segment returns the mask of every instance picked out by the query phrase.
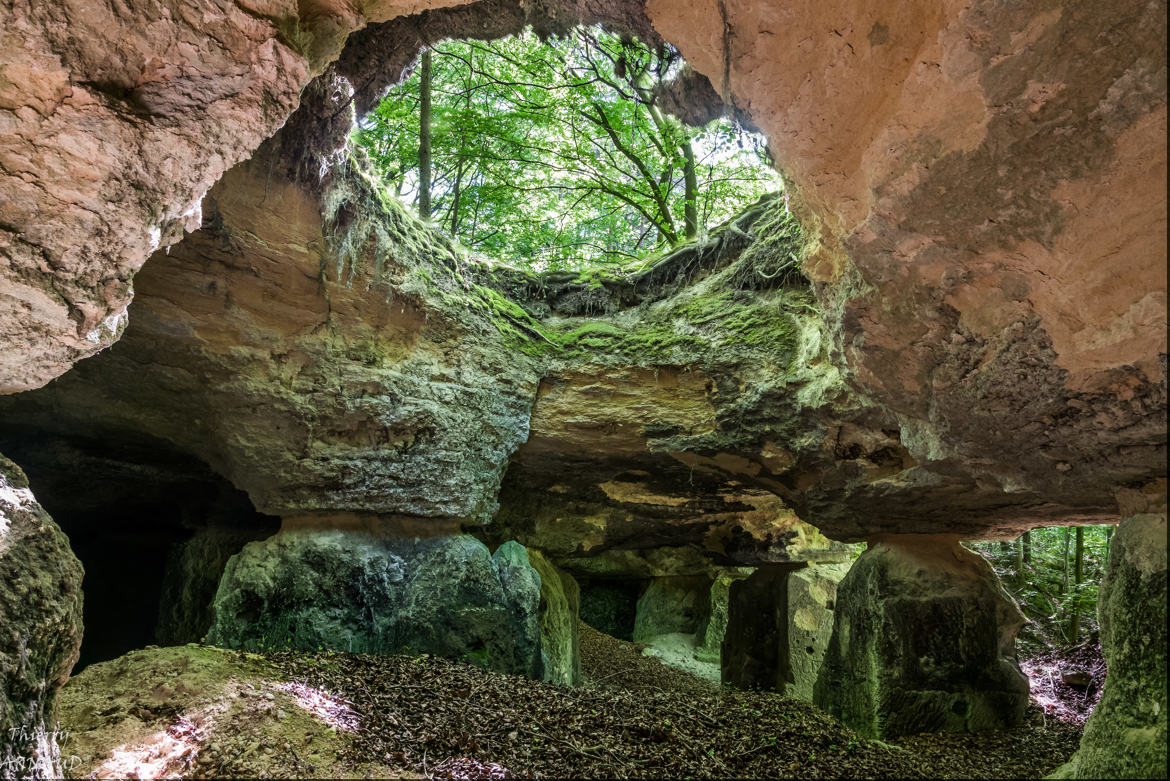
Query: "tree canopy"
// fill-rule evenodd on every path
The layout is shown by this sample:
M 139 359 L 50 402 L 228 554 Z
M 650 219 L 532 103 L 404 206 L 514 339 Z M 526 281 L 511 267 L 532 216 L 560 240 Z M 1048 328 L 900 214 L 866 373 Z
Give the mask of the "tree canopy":
M 780 184 L 760 136 L 746 132 L 729 119 L 718 119 L 701 129 L 691 128 L 659 109 L 655 90 L 686 67 L 677 51 L 666 45 L 654 48 L 595 28 L 580 28 L 566 37 L 542 42 L 531 32 L 491 42 L 449 41 L 426 50 L 419 67 L 358 124 L 353 140 L 366 150 L 384 185 L 474 252 L 544 269 L 619 263 L 667 249 L 723 221 Z

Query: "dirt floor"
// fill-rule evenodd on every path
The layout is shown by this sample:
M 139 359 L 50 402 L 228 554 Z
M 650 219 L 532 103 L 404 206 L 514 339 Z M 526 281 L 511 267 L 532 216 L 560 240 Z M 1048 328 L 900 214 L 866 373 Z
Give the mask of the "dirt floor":
M 171 777 L 610 778 L 762 778 L 962 778 L 1043 777 L 1069 758 L 1079 740 L 1082 725 L 1051 718 L 1035 707 L 1026 726 L 1004 733 L 925 735 L 898 739 L 895 745 L 864 740 L 810 704 L 767 693 L 726 689 L 643 655 L 644 646 L 612 638 L 583 626 L 581 643 L 586 686 L 568 688 L 490 672 L 471 665 L 425 656 L 378 657 L 335 653 L 270 653 L 262 656 L 195 646 L 143 650 L 88 668 L 65 686 L 60 701 L 63 755 L 69 777 Z

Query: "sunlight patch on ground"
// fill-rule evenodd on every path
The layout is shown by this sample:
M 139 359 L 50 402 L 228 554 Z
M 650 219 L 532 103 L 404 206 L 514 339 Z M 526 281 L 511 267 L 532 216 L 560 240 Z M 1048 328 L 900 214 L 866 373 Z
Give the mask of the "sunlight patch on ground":
M 157 733 L 143 743 L 122 745 L 112 750 L 110 755 L 91 776 L 95 778 L 120 778 L 143 779 L 171 778 L 184 775 L 194 766 L 201 745 L 213 723 L 213 709 L 209 708 L 190 715 L 178 715 L 174 723 L 165 730 Z
M 299 682 L 289 682 L 274 684 L 280 689 L 292 695 L 297 705 L 314 716 L 340 731 L 354 732 L 358 729 L 360 718 L 349 701 Z

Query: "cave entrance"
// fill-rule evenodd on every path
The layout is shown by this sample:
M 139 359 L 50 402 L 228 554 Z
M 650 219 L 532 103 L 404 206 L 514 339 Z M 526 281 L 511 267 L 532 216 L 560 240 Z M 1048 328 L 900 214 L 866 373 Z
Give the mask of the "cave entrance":
M 723 106 L 706 79 L 693 73 L 670 44 L 646 45 L 633 36 L 610 33 L 599 27 L 579 27 L 562 36 L 542 38 L 530 31 L 490 41 L 449 40 L 424 48 L 418 66 L 402 84 L 392 88 L 359 123 L 352 136 L 353 146 L 367 157 L 380 186 L 476 254 L 538 271 L 582 271 L 594 267 L 634 274 L 677 245 L 705 235 L 708 227 L 725 221 L 765 194 L 782 187 L 763 136 L 722 115 Z M 680 92 L 708 91 L 706 114 L 687 110 L 679 100 Z
M 1084 724 L 1103 693 L 1106 671 L 1098 624 L 1098 592 L 1109 557 L 1115 525 L 1042 526 L 1024 532 L 1013 540 L 977 542 L 968 545 L 990 562 L 1000 581 L 1028 619 L 1017 635 L 1017 647 L 1020 667 L 1029 680 L 1031 700 L 1048 715 L 1062 721 Z
M 0 431 L 0 451 L 10 455 L 25 471 L 39 502 L 69 537 L 71 547 L 84 566 L 83 642 L 74 673 L 93 663 L 108 660 L 149 644 L 173 645 L 200 640 L 211 624 L 211 603 L 227 559 L 251 540 L 268 537 L 279 528 L 279 519 L 256 512 L 246 495 L 199 461 L 154 438 L 92 433 L 57 434 L 6 423 Z
M 649 579 L 604 578 L 580 581 L 580 620 L 603 633 L 622 640 L 633 641 L 638 601 L 649 584 Z

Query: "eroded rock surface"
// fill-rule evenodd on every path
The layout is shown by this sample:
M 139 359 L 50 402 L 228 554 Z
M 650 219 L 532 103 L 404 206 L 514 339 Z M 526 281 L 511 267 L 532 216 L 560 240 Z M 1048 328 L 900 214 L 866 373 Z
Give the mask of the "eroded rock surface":
M 1126 490 L 1121 498 L 1123 508 L 1131 513 L 1122 521 L 1112 539 L 1108 567 L 1099 591 L 1101 641 L 1108 669 L 1104 692 L 1086 725 L 1078 754 L 1054 776 L 1066 778 L 1131 778 L 1149 776 L 1167 765 L 1167 677 L 1166 580 L 1167 576 L 1166 483 L 1162 481 L 1146 487 L 1144 491 Z
M 230 648 L 291 648 L 314 651 L 323 648 L 359 653 L 423 652 L 479 663 L 497 670 L 539 677 L 542 672 L 539 623 L 539 576 L 522 555 L 494 560 L 484 544 L 467 536 L 391 540 L 359 532 L 312 530 L 287 532 L 248 545 L 228 563 L 215 600 L 215 621 L 207 641 Z
M 1007 10 L 990 3 L 919 3 L 886 5 L 651 0 L 646 7 L 655 27 L 710 79 L 725 100 L 743 106 L 766 133 L 807 230 L 818 230 L 816 250 L 806 263 L 850 383 L 895 417 L 900 440 L 935 490 L 911 523 L 1001 525 L 1023 507 L 1038 517 L 1116 517 L 1113 488 L 1164 475 L 1166 387 L 1166 6 L 1135 1 L 1087 9 L 1041 4 Z M 850 511 L 836 494 L 809 497 L 810 520 L 825 528 Z M 867 524 L 902 515 L 875 485 Z
M 545 666 L 545 677 L 552 682 L 568 686 L 579 685 L 582 674 L 579 631 L 580 589 L 575 579 L 568 573 L 558 568 L 540 551 L 528 550 L 530 564 L 540 576 L 540 613 L 539 618 L 541 645 Z
M 51 736 L 54 731 L 55 697 L 78 657 L 82 638 L 82 567 L 70 549 L 68 539 L 36 501 L 21 469 L 0 454 L 0 771 L 6 777 L 60 777 L 60 743 Z
M 1012 599 L 1006 594 L 986 559 L 962 547 L 955 536 L 905 535 L 877 540 L 859 557 L 837 588 L 832 635 L 814 687 L 814 702 L 863 735 L 882 738 L 928 731 L 1001 729 L 1020 724 L 1028 698 L 1028 685 L 1016 659 L 1015 636 L 1025 619 Z

